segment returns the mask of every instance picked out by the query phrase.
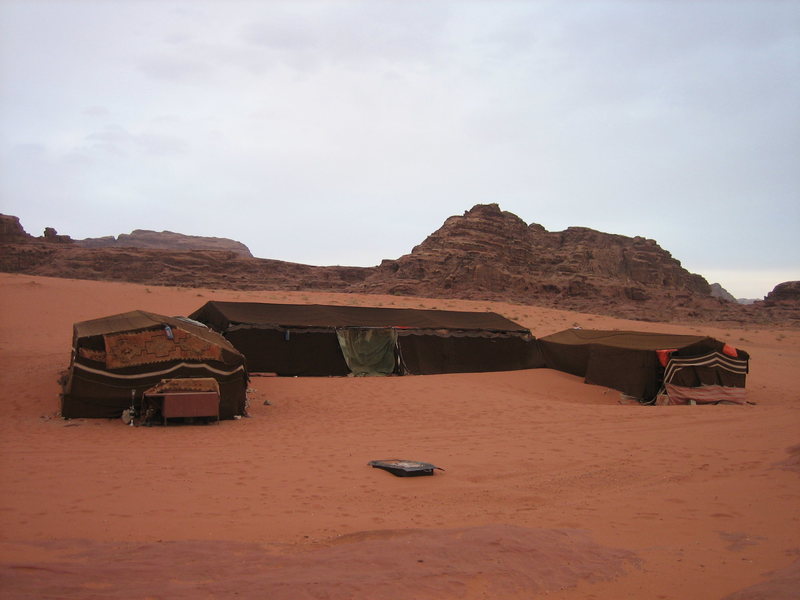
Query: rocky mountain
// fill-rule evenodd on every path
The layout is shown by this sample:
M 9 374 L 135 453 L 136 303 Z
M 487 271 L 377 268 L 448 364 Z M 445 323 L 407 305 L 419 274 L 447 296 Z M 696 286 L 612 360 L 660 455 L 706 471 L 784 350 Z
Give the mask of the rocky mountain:
M 738 302 L 737 299 L 718 283 L 712 283 L 710 286 L 710 292 L 713 297 L 717 297 L 730 302 Z
M 45 228 L 43 236 L 36 238 L 27 233 L 22 226 L 18 217 L 8 215 L 0 214 L 0 243 L 6 243 L 25 242 L 37 240 L 49 243 L 72 243 L 73 241 L 69 236 L 63 235 L 59 235 L 55 229 L 51 227 Z
M 763 301 L 755 301 L 752 306 L 760 310 L 759 312 L 769 311 L 773 318 L 783 323 L 800 324 L 800 281 L 787 281 L 779 284 L 767 295 Z
M 32 237 L 25 231 L 20 222 L 18 217 L 8 215 L 0 214 L 0 242 L 14 242 L 27 241 Z
M 405 256 L 381 262 L 376 275 L 367 279 L 367 288 L 394 293 L 418 293 L 420 289 L 430 292 L 443 289 L 456 296 L 478 293 L 484 297 L 499 297 L 525 301 L 543 297 L 554 299 L 588 299 L 615 298 L 637 301 L 648 300 L 656 291 L 667 290 L 677 293 L 710 297 L 710 286 L 702 277 L 688 272 L 653 240 L 604 233 L 581 227 L 573 227 L 561 232 L 549 232 L 536 223 L 528 225 L 517 216 L 500 210 L 497 204 L 477 205 L 462 216 L 449 217 L 443 226 Z
M 764 306 L 775 306 L 800 307 L 800 281 L 789 281 L 777 285 L 765 298 L 763 302 Z
M 793 292 L 791 286 L 772 301 L 746 307 L 712 296 L 712 288 L 703 277 L 689 272 L 654 240 L 605 233 L 576 226 L 554 233 L 535 223 L 529 224 L 495 204 L 475 206 L 461 215 L 453 216 L 407 255 L 382 261 L 378 267 L 319 267 L 253 257 L 227 245 L 224 249 L 138 248 L 126 246 L 128 238 L 105 245 L 86 246 L 54 232 L 38 239 L 27 235 L 13 216 L 0 222 L 0 271 L 76 278 L 131 281 L 145 284 L 238 289 L 312 290 L 497 300 L 648 320 L 720 320 L 745 322 L 778 318 L 800 323 L 800 317 L 783 303 Z M 170 234 L 179 246 L 193 236 Z M 132 232 L 131 237 L 146 239 L 151 232 Z
M 582 227 L 572 227 L 560 232 L 550 232 L 537 223 L 527 224 L 512 213 L 501 211 L 496 204 L 476 206 L 459 216 L 453 216 L 409 254 L 394 260 L 384 260 L 375 273 L 368 276 L 360 287 L 368 292 L 494 299 L 644 319 L 711 318 L 740 319 L 739 307 L 711 296 L 711 288 L 705 279 L 684 269 L 679 262 L 653 240 L 605 233 Z
M 196 250 L 212 250 L 229 251 L 241 256 L 252 258 L 252 254 L 246 245 L 240 242 L 225 238 L 186 235 L 169 231 L 156 232 L 156 231 L 136 229 L 129 234 L 121 234 L 117 237 L 111 236 L 96 238 L 89 238 L 74 241 L 78 246 L 86 248 L 136 248 L 185 251 Z
M 47 227 L 41 237 L 37 238 L 27 233 L 20 223 L 18 217 L 0 214 L 0 242 L 40 241 L 68 244 L 84 248 L 131 248 L 180 251 L 213 250 L 233 253 L 239 256 L 252 258 L 252 254 L 246 245 L 240 242 L 226 238 L 197 236 L 165 231 L 160 232 L 137 229 L 128 234 L 73 240 L 70 236 L 60 235 L 51 227 Z

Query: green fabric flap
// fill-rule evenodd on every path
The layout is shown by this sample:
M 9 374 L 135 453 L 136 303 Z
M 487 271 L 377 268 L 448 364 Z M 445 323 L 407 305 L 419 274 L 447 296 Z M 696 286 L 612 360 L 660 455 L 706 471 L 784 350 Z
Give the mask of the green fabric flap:
M 337 329 L 338 341 L 347 364 L 354 376 L 362 376 L 390 375 L 394 372 L 397 363 L 396 358 L 397 332 L 393 329 L 361 328 Z

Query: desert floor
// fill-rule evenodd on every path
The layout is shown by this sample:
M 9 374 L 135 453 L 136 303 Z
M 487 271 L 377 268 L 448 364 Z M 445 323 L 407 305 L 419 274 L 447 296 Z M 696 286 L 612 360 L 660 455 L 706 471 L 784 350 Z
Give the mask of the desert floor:
M 0 274 L 0 348 L 3 408 L 0 431 L 0 594 L 4 598 L 365 598 L 376 599 L 519 598 L 797 598 L 800 591 L 800 332 L 793 330 L 647 323 L 501 303 L 293 292 L 245 292 L 153 287 Z M 331 303 L 496 311 L 529 327 L 538 337 L 573 326 L 708 334 L 750 351 L 749 406 L 645 407 L 621 403 L 620 394 L 552 370 L 381 378 L 252 378 L 249 418 L 209 426 L 127 427 L 119 420 L 60 419 L 57 378 L 68 365 L 73 322 L 139 309 L 170 315 L 188 314 L 210 299 Z M 446 469 L 433 477 L 401 478 L 367 466 L 368 460 L 394 457 L 431 462 Z

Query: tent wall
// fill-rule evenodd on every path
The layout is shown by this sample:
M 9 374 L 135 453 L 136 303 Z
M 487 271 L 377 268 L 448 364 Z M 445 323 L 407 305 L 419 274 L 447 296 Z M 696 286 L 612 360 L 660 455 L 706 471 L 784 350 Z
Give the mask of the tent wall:
M 726 344 L 709 337 L 622 331 L 566 330 L 538 340 L 544 359 L 545 366 L 585 378 L 586 383 L 606 386 L 642 400 L 650 400 L 656 396 L 663 382 L 664 368 L 658 358 L 657 350 L 674 350 L 672 357 L 689 357 L 721 352 Z M 706 369 L 687 371 L 685 377 L 696 377 L 689 385 L 701 385 L 706 380 L 720 383 L 721 376 L 728 384 L 744 388 L 744 376 L 722 374 L 713 366 Z M 748 353 L 736 349 L 743 364 L 747 365 Z
M 557 343 L 540 338 L 538 341 L 540 350 L 546 367 L 564 372 L 573 375 L 581 377 L 585 377 L 587 372 L 590 358 L 590 347 L 587 345 L 579 345 L 575 346 Z
M 641 399 L 649 399 L 657 394 L 660 384 L 660 373 L 662 369 L 654 351 L 634 350 L 615 348 L 596 348 L 590 348 L 585 379 L 586 383 L 604 386 L 617 390 L 627 395 Z
M 536 340 L 517 337 L 445 337 L 433 335 L 412 335 L 399 335 L 398 342 L 404 366 L 410 374 L 429 374 L 475 372 L 487 372 L 536 368 L 544 366 Z
M 742 351 L 738 351 L 735 358 L 724 353 L 714 352 L 705 355 L 689 357 L 672 356 L 664 373 L 664 381 L 669 390 L 669 386 L 684 388 L 719 388 L 722 392 L 745 388 L 747 372 L 749 368 L 748 355 Z
M 170 365 L 159 365 L 155 375 L 145 371 L 137 374 L 136 378 L 130 378 L 131 373 L 126 373 L 124 378 L 115 377 L 119 373 L 86 371 L 73 363 L 65 392 L 62 398 L 61 413 L 64 418 L 118 418 L 131 404 L 131 391 L 135 392 L 137 404 L 140 400 L 143 392 L 158 383 L 164 378 L 195 377 L 211 377 L 217 380 L 220 388 L 220 419 L 230 419 L 245 412 L 247 376 L 243 368 L 224 375 L 201 366 L 183 366 L 165 375 L 160 372 Z
M 247 358 L 247 364 L 249 372 L 269 372 L 284 376 L 343 376 L 350 373 L 339 345 L 335 331 L 325 332 L 307 332 L 295 330 L 285 330 L 241 327 L 224 333 L 225 337 Z
M 431 334 L 402 334 L 396 339 L 405 371 L 410 374 L 429 374 L 515 370 L 544 367 L 544 361 L 535 340 L 517 336 L 471 337 L 446 336 Z M 224 333 L 230 342 L 247 358 L 248 370 L 252 372 L 272 372 L 282 376 L 344 376 L 350 373 L 335 332 L 304 332 L 300 330 L 276 330 L 241 327 Z
M 655 351 L 622 348 L 590 344 L 584 345 L 573 345 L 554 343 L 540 338 L 539 342 L 545 366 L 584 378 L 586 383 L 600 385 L 614 389 L 637 398 L 650 398 L 656 394 L 660 384 L 657 372 L 660 367 Z

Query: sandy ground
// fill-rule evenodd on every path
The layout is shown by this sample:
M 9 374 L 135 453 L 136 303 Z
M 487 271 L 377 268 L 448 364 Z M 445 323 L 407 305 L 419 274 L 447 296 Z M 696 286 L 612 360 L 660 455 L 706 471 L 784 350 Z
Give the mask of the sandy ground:
M 3 417 L 0 423 L 0 595 L 4 598 L 538 598 L 797 598 L 800 587 L 800 447 L 800 332 L 638 322 L 500 303 L 306 293 L 215 291 L 67 280 L 0 274 L 0 349 Z M 68 366 L 72 323 L 139 308 L 168 315 L 188 314 L 209 299 L 330 303 L 496 311 L 525 325 L 540 337 L 571 326 L 710 334 L 751 352 L 748 394 L 755 406 L 646 407 L 621 403 L 619 394 L 552 370 L 385 378 L 252 378 L 249 418 L 209 426 L 127 427 L 119 420 L 63 420 L 58 417 L 58 374 Z M 446 469 L 433 477 L 399 478 L 367 466 L 368 460 L 393 457 L 429 461 Z

